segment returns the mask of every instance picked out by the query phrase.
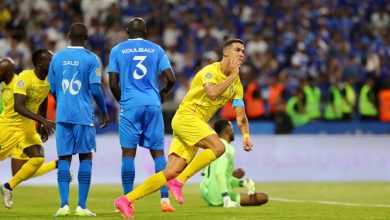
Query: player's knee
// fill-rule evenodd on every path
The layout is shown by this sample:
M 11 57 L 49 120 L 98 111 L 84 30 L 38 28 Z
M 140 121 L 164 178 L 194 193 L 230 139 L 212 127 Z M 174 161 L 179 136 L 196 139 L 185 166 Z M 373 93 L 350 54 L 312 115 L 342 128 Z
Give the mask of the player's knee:
M 214 150 L 213 151 L 215 154 L 217 158 L 224 154 L 225 150 L 225 147 L 221 141 L 221 144 L 217 144 L 210 150 Z
M 45 159 L 42 157 L 33 157 L 29 159 L 29 161 L 33 166 L 38 167 L 42 166 L 43 162 L 44 164 Z

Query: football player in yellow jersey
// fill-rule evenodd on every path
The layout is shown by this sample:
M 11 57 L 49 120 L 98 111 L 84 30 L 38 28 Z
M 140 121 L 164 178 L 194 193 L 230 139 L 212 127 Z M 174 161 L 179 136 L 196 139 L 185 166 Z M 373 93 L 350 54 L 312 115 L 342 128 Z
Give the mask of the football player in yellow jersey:
M 220 107 L 224 105 L 228 100 L 233 100 L 233 106 L 235 110 L 237 123 L 243 136 L 243 147 L 245 151 L 251 151 L 253 146 L 250 139 L 249 130 L 249 124 L 246 116 L 243 99 L 243 88 L 239 76 L 239 69 L 244 60 L 244 42 L 239 39 L 232 39 L 224 42 L 223 53 L 223 57 L 220 62 L 216 62 L 206 66 L 196 74 L 192 82 L 190 89 L 180 105 L 172 121 L 172 126 L 174 133 L 173 139 L 170 149 L 167 166 L 164 170 L 150 177 L 141 185 L 126 195 L 115 200 L 114 204 L 124 217 L 132 218 L 134 214 L 133 202 L 159 189 L 166 184 L 175 199 L 181 204 L 184 202 L 182 195 L 182 188 L 185 182 L 198 171 L 202 169 L 224 153 L 225 149 L 224 145 L 216 133 L 207 123 Z M 205 149 L 195 156 L 199 147 Z
M 18 172 L 8 182 L 1 186 L 0 190 L 3 195 L 3 200 L 5 207 L 12 208 L 12 189 L 21 182 L 39 173 L 44 161 L 43 144 L 41 140 L 46 141 L 49 134 L 53 132 L 55 127 L 55 123 L 45 119 L 46 103 L 46 99 L 49 89 L 49 84 L 46 78 L 52 54 L 51 52 L 45 49 L 33 51 L 32 58 L 35 70 L 25 70 L 18 76 L 8 76 L 3 87 L 4 92 L 3 96 L 4 100 L 4 110 L 0 117 L 0 161 L 11 155 L 17 155 L 14 157 L 22 159 L 26 158 L 28 159 Z M 37 132 L 35 126 L 35 120 L 42 125 L 41 132 L 42 139 Z M 55 167 L 55 161 L 50 166 L 53 170 Z M 42 116 L 37 115 L 38 108 Z
M 14 107 L 13 88 L 15 81 L 16 83 L 17 75 L 13 72 L 15 72 L 15 65 L 14 61 L 10 58 L 6 57 L 7 58 L 0 59 L 0 78 L 1 88 L 2 88 L 0 93 L 5 96 L 6 105 L 8 110 L 12 110 Z M 28 158 L 21 158 L 21 155 L 17 155 L 16 153 L 13 153 L 9 150 L 16 150 L 15 146 L 7 146 L 0 149 L 0 155 L 1 161 L 7 157 L 11 157 L 11 165 L 12 175 L 14 176 L 28 160 Z M 33 175 L 33 177 L 37 176 L 42 175 L 56 168 L 57 164 L 56 161 L 52 161 L 43 165 L 42 165 L 40 169 Z M 1 110 L 0 114 L 3 112 Z

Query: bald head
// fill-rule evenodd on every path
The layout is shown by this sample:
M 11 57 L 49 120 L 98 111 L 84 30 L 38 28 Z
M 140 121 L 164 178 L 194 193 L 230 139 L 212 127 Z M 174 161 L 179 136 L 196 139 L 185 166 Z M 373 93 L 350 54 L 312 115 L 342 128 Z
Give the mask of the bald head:
M 81 46 L 84 44 L 88 37 L 88 31 L 86 27 L 83 23 L 73 23 L 70 28 L 68 36 L 71 41 L 72 46 Z
M 0 82 L 6 81 L 4 82 L 9 83 L 8 81 L 13 77 L 15 70 L 15 62 L 10 58 L 7 57 L 0 60 Z
M 146 36 L 146 23 L 142 18 L 138 17 L 133 17 L 129 22 L 127 27 L 127 31 L 129 36 L 129 38 L 139 38 L 137 37 L 145 38 Z

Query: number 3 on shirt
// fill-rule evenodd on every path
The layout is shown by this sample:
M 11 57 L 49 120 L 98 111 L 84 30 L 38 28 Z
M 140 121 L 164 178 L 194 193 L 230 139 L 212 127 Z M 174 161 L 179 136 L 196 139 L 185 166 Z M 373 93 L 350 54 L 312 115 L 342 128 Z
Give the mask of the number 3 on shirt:
M 142 79 L 147 73 L 147 68 L 141 63 L 148 57 L 146 56 L 134 56 L 133 60 L 138 61 L 139 61 L 136 66 L 136 67 L 142 71 L 142 74 L 140 74 L 137 72 L 137 68 L 133 73 L 133 77 L 138 80 L 138 79 Z

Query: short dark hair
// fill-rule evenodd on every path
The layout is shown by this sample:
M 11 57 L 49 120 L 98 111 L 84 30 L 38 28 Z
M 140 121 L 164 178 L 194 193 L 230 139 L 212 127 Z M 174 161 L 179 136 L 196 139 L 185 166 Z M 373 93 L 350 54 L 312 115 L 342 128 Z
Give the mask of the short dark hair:
M 49 51 L 46 49 L 38 49 L 34 51 L 32 55 L 32 62 L 34 66 L 35 67 L 38 63 L 41 58 L 42 54 L 46 53 Z
M 129 35 L 138 36 L 146 36 L 147 29 L 145 20 L 139 17 L 133 17 L 129 22 L 126 29 Z
M 76 22 L 71 25 L 69 30 L 69 34 L 72 39 L 70 40 L 86 40 L 88 37 L 88 30 L 84 23 Z
M 225 41 L 224 40 L 223 48 L 224 50 L 227 46 L 228 47 L 234 43 L 239 43 L 243 45 L 245 44 L 243 40 L 239 39 L 229 39 Z
M 213 127 L 215 131 L 218 135 L 221 134 L 222 131 L 228 126 L 230 126 L 230 121 L 228 119 L 222 118 L 220 119 L 219 119 L 214 123 Z

